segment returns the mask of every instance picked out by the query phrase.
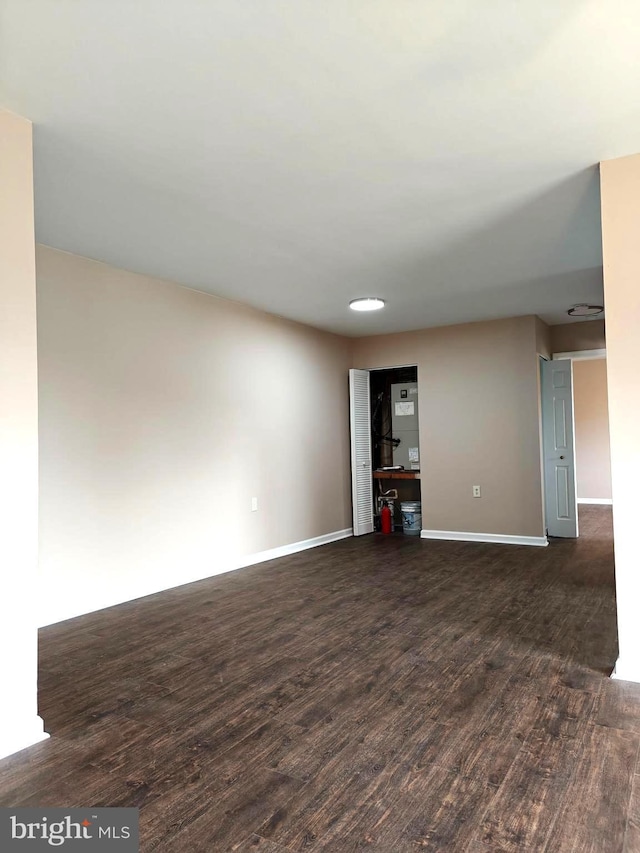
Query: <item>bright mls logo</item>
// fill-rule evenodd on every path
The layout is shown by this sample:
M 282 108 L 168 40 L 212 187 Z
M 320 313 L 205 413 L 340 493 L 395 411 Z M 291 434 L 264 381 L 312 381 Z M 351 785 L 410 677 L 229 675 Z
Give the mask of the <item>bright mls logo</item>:
M 51 808 L 1 808 L 0 813 L 0 851 L 4 853 L 42 851 L 58 848 L 79 853 L 98 851 L 118 853 L 139 853 L 138 809 L 130 808 L 69 809 Z

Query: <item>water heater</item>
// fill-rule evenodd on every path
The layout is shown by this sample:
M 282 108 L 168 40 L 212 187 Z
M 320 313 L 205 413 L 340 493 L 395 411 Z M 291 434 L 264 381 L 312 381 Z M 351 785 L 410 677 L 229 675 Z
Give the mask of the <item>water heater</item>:
M 400 440 L 399 444 L 393 448 L 393 465 L 402 465 L 405 469 L 420 470 L 419 445 L 418 402 L 418 388 L 417 383 L 391 384 L 391 411 L 392 433 L 393 438 Z

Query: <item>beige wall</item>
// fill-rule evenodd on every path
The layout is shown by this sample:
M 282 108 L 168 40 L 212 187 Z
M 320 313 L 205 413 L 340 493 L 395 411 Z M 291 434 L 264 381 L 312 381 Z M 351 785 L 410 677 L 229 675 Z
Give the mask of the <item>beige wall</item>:
M 409 364 L 418 365 L 422 509 L 424 529 L 540 537 L 544 534 L 538 410 L 538 346 L 540 331 L 533 316 L 358 339 L 354 341 L 353 366 L 366 369 Z M 471 489 L 476 483 L 482 487 L 482 497 L 474 500 Z
M 604 349 L 606 345 L 605 338 L 605 320 L 590 320 L 551 326 L 551 346 L 552 352 L 557 353 L 589 350 L 594 349 Z
M 611 480 L 606 368 L 606 359 L 573 360 L 574 410 L 577 481 L 577 495 L 579 499 L 595 498 L 604 499 L 611 499 Z
M 37 559 L 38 461 L 37 367 L 32 156 L 32 131 L 30 122 L 5 111 L 0 111 L 0 520 L 0 681 L 3 698 L 0 704 L 0 757 L 22 748 L 42 737 L 42 722 L 37 716 L 37 640 L 34 595 Z
M 41 577 L 45 594 L 42 624 L 214 574 L 236 566 L 255 553 L 351 527 L 348 418 L 349 341 L 224 300 L 40 246 L 37 255 L 41 430 Z M 258 497 L 258 512 L 251 512 L 251 497 Z
M 640 338 L 637 325 L 640 305 L 640 154 L 601 163 L 601 193 L 605 302 L 607 321 L 607 365 L 616 577 L 620 655 L 616 670 L 620 677 L 640 682 L 640 622 L 638 618 L 638 605 L 640 601 L 640 564 L 638 542 L 639 504 L 637 491 L 640 480 Z

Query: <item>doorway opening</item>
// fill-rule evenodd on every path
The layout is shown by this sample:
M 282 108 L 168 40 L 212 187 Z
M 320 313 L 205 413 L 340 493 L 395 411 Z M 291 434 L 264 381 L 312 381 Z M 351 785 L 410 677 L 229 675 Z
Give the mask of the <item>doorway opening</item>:
M 606 369 L 606 350 L 599 349 L 570 352 L 554 353 L 550 361 L 540 356 L 542 441 L 545 520 L 548 536 L 578 539 L 578 505 L 598 504 L 611 505 L 611 486 Z
M 577 505 L 612 505 L 612 499 L 606 360 L 606 349 L 595 349 L 578 352 L 554 354 L 553 359 L 571 358 L 573 369 L 573 378 Z
M 413 365 L 389 368 L 350 371 L 351 408 L 352 481 L 354 516 L 354 536 L 380 530 L 382 512 L 385 505 L 392 511 L 392 529 L 419 536 L 421 529 L 420 457 L 417 366 Z

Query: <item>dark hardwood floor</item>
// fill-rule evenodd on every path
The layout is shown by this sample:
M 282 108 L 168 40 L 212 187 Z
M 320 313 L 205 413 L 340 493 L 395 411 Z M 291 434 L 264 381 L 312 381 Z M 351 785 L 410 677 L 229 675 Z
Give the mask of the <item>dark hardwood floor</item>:
M 347 540 L 59 624 L 41 631 L 40 710 L 52 738 L 0 763 L 1 805 L 140 806 L 141 851 L 226 853 L 309 851 L 449 852 L 628 853 L 640 850 L 640 687 L 607 679 L 617 655 L 610 510 L 591 506 L 582 510 L 580 541 L 554 541 L 547 549 L 422 541 L 400 535 Z

